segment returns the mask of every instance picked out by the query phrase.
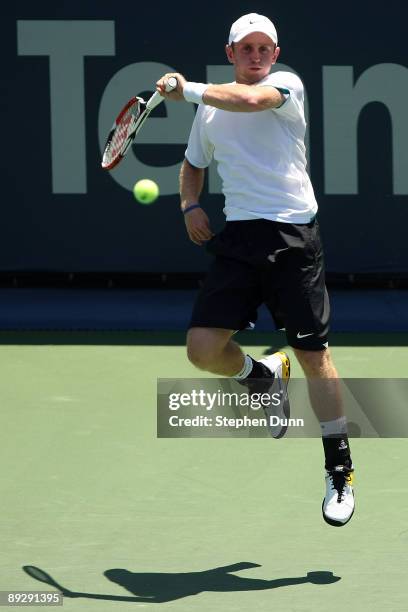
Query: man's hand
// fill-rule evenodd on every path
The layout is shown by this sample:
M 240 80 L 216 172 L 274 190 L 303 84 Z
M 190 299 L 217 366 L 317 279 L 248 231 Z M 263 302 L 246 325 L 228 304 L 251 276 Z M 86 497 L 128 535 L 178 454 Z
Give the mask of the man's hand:
M 167 73 L 158 80 L 156 84 L 156 89 L 162 96 L 171 100 L 177 101 L 184 100 L 183 91 L 186 80 L 184 76 L 179 73 Z M 177 87 L 170 92 L 166 92 L 165 89 L 169 77 L 175 77 L 177 80 Z
M 196 208 L 187 213 L 184 217 L 187 231 L 190 239 L 197 245 L 202 246 L 207 241 L 211 239 L 214 235 L 210 228 L 209 219 L 206 213 L 200 208 Z

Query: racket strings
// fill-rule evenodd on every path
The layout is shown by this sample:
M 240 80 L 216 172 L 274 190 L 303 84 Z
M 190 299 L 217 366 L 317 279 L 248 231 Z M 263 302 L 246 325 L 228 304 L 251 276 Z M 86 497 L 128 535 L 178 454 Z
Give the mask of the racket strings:
M 123 147 L 127 141 L 129 135 L 134 130 L 139 112 L 139 103 L 137 101 L 129 107 L 120 119 L 114 131 L 110 142 L 105 153 L 104 163 L 109 163 L 119 156 L 122 152 Z

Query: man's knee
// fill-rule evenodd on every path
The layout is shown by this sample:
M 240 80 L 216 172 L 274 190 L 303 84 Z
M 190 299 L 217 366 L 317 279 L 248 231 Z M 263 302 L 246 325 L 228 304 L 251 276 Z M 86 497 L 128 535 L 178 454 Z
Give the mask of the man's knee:
M 187 353 L 189 361 L 198 368 L 202 370 L 210 370 L 213 365 L 218 361 L 232 333 L 226 330 L 207 328 L 197 328 L 189 329 L 187 336 Z
M 316 351 L 293 349 L 299 362 L 306 375 L 313 376 L 317 376 L 317 377 L 330 375 L 331 372 L 334 376 L 335 370 L 329 349 L 325 349 Z

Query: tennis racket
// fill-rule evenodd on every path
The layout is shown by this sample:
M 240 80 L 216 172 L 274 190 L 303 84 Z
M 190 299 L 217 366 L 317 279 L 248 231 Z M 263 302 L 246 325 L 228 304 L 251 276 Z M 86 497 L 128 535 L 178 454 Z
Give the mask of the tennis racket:
M 140 97 L 136 96 L 129 100 L 117 117 L 109 133 L 104 150 L 101 164 L 103 169 L 111 170 L 124 158 L 136 135 L 140 130 L 150 113 L 156 106 L 162 102 L 164 98 L 156 91 L 147 102 Z M 171 77 L 167 80 L 166 91 L 169 92 L 177 87 L 177 78 Z

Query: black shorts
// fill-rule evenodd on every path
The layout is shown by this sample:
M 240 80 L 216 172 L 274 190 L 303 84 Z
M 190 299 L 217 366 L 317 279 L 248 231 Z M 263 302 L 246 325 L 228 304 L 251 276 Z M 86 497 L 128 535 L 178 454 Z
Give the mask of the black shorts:
M 208 242 L 205 249 L 215 257 L 205 281 L 196 299 L 189 327 L 209 327 L 239 330 L 254 326 L 257 316 L 257 309 L 264 302 L 268 308 L 278 329 L 285 328 L 289 346 L 306 350 L 323 350 L 327 345 L 330 309 L 325 282 L 323 254 L 318 225 L 316 219 L 308 224 L 291 224 L 259 219 L 255 220 L 227 222 L 223 230 Z

